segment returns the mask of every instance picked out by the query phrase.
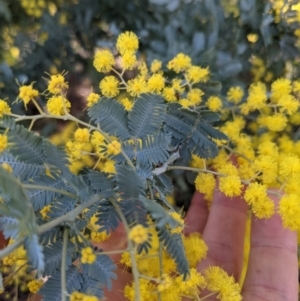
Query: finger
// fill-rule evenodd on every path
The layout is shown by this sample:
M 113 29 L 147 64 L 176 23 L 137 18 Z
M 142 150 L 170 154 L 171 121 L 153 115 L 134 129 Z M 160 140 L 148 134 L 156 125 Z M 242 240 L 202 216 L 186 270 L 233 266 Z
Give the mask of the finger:
M 242 270 L 243 258 L 243 250 L 245 230 L 247 215 L 247 205 L 242 197 L 235 197 L 231 198 L 227 197 L 216 188 L 214 195 L 209 215 L 203 234 L 203 238 L 208 246 L 208 251 L 207 258 L 199 263 L 197 267 L 200 271 L 211 265 L 216 265 L 222 267 L 229 275 L 233 275 L 235 279 L 239 279 Z
M 243 289 L 243 301 L 255 301 L 268 300 L 277 301 L 281 300 L 290 301 L 294 301 L 298 300 L 298 271 L 297 248 L 297 236 L 295 232 L 283 228 L 281 217 L 277 214 L 270 219 L 266 220 L 261 220 L 256 218 L 252 218 L 251 236 L 251 245 L 248 269 Z
M 193 196 L 191 203 L 186 215 L 184 233 L 185 235 L 189 235 L 189 234 L 194 232 L 203 233 L 204 228 L 207 221 L 208 215 L 209 212 L 207 207 L 207 203 L 204 198 L 204 195 L 196 191 Z

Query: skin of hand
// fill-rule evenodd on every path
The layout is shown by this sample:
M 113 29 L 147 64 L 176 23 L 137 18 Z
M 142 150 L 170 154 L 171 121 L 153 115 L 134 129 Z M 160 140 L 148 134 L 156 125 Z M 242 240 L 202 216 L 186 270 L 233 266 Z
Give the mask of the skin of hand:
M 259 219 L 252 215 L 250 250 L 249 262 L 246 277 L 242 289 L 243 301 L 298 301 L 298 270 L 297 247 L 297 233 L 283 228 L 280 216 L 276 214 L 269 219 Z M 188 235 L 193 232 L 200 232 L 209 249 L 207 257 L 198 264 L 197 269 L 201 271 L 210 265 L 216 265 L 221 267 L 238 281 L 242 272 L 244 239 L 248 207 L 242 197 L 228 198 L 216 188 L 214 194 L 210 210 L 209 211 L 202 194 L 196 192 L 193 197 L 185 221 L 186 225 L 184 234 Z M 106 301 L 127 301 L 123 294 L 124 287 L 132 282 L 132 274 L 126 272 L 125 267 L 119 264 L 116 269 L 117 279 L 113 281 L 113 287 L 112 291 L 105 290 Z M 118 250 L 126 247 L 126 237 L 124 228 L 120 226 L 112 235 L 109 240 L 97 246 L 105 251 Z M 120 254 L 110 255 L 115 262 L 119 262 Z M 208 301 L 217 300 L 215 296 L 204 299 Z M 278 201 L 274 196 L 270 195 L 277 206 Z M 30 299 L 37 301 L 38 299 Z

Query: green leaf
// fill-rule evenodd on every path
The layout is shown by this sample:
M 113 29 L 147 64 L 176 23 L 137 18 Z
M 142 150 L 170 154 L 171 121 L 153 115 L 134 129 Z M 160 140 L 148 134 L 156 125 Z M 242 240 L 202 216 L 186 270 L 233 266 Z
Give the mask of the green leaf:
M 133 108 L 128 114 L 128 126 L 131 133 L 135 138 L 141 138 L 146 135 L 155 133 L 159 129 L 160 129 L 165 119 L 166 113 L 166 106 L 162 97 L 157 95 L 153 95 L 143 94 L 136 100 Z

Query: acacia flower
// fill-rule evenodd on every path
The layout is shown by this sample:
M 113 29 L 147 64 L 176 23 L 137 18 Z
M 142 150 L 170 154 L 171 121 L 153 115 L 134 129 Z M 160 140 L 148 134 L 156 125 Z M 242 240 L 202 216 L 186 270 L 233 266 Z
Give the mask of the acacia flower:
M 68 88 L 68 83 L 66 82 L 63 74 L 56 74 L 58 75 L 54 75 L 50 76 L 50 79 L 48 84 L 48 88 L 47 88 L 50 93 L 55 94 L 59 94 L 63 92 L 63 90 Z
M 147 241 L 148 237 L 148 229 L 143 226 L 144 225 L 138 224 L 131 229 L 129 233 L 129 239 L 133 241 L 134 243 L 139 244 L 143 243 L 143 242 Z
M 176 92 L 174 88 L 170 87 L 166 87 L 165 89 L 164 87 L 163 94 L 162 92 L 164 99 L 168 102 L 175 102 L 177 101 Z
M 217 299 L 224 301 L 231 300 L 238 301 L 242 300 L 241 289 L 238 283 L 235 283 L 233 276 L 229 276 L 222 268 L 215 266 L 209 266 L 204 272 L 204 276 L 207 284 L 206 288 L 207 287 L 210 291 L 218 293 Z
M 17 257 L 13 254 L 11 254 L 2 258 L 4 259 L 2 261 L 4 266 L 10 266 L 14 265 L 17 261 Z
M 118 50 L 121 54 L 122 55 L 126 52 L 136 52 L 139 46 L 138 38 L 135 33 L 128 31 L 124 33 L 122 33 L 118 36 L 116 46 Z
M 36 294 L 39 290 L 42 285 L 43 285 L 44 281 L 41 279 L 37 280 L 33 280 L 31 281 L 27 284 L 28 288 L 28 289 L 31 293 Z
M 219 97 L 215 96 L 210 96 L 207 101 L 207 105 L 210 110 L 215 112 L 219 110 L 222 106 L 222 101 Z
M 6 135 L 2 134 L 0 134 L 0 153 L 2 152 L 7 148 L 8 144 L 8 139 Z
M 4 114 L 7 114 L 11 113 L 11 109 L 9 105 L 8 106 L 7 102 L 1 99 L 0 100 L 0 117 L 3 117 Z
M 161 292 L 171 287 L 172 283 L 173 282 L 171 277 L 170 276 L 166 274 L 162 274 L 159 280 L 159 284 L 157 285 L 157 289 L 160 293 Z
M 119 141 L 115 140 L 113 141 L 107 145 L 107 149 L 106 151 L 107 155 L 114 155 L 114 156 L 118 155 L 121 151 L 121 145 Z
M 287 194 L 282 197 L 279 203 L 279 209 L 278 211 L 281 217 L 283 222 L 283 226 L 292 230 L 296 230 L 299 231 L 300 229 L 300 211 L 299 200 L 299 196 L 295 194 Z
M 182 276 L 181 275 L 177 277 L 176 278 L 176 283 L 179 287 L 180 289 L 180 293 L 185 296 L 194 297 L 199 295 L 199 288 L 203 289 L 206 287 L 206 283 L 205 279 L 195 268 L 191 268 L 190 271 L 189 278 L 184 281 Z
M 50 98 L 47 102 L 47 109 L 49 113 L 49 114 L 54 115 L 61 116 L 65 115 L 65 113 L 70 111 L 71 103 L 64 97 L 60 95 L 58 96 L 54 96 Z
M 98 243 L 103 242 L 109 239 L 111 235 L 112 234 L 106 234 L 106 232 L 99 232 L 101 233 L 94 231 L 92 231 L 91 234 L 91 240 Z
M 95 55 L 93 62 L 93 65 L 98 72 L 102 72 L 106 73 L 111 71 L 115 63 L 115 60 L 113 54 L 108 50 L 98 50 Z
M 19 88 L 19 93 L 18 98 L 22 100 L 24 103 L 25 107 L 33 98 L 38 96 L 38 90 L 34 89 L 33 88 L 33 83 L 29 85 L 24 85 Z
M 239 176 L 231 175 L 230 176 L 222 177 L 220 177 L 219 182 L 219 187 L 220 191 L 224 193 L 226 196 L 230 197 L 239 196 L 241 193 L 242 186 L 241 181 Z
M 163 89 L 165 84 L 165 80 L 162 74 L 153 74 L 148 80 L 148 85 L 147 85 L 150 92 L 157 93 L 158 93 Z
M 191 233 L 187 236 L 183 236 L 183 243 L 186 254 L 189 264 L 191 268 L 196 268 L 197 263 L 199 262 L 206 257 L 208 249 L 207 245 L 206 244 L 199 233 L 195 232 Z
M 178 53 L 171 61 L 168 62 L 167 67 L 177 73 L 187 70 L 191 65 L 191 59 L 189 56 L 182 53 Z
M 199 105 L 201 103 L 202 99 L 201 97 L 204 95 L 204 92 L 201 90 L 197 88 L 193 89 L 192 89 L 188 92 L 187 97 L 193 106 L 194 105 Z
M 107 76 L 103 79 L 102 79 L 99 86 L 103 95 L 109 98 L 117 96 L 119 94 L 119 90 L 118 85 L 119 87 L 119 82 L 117 78 L 114 76 Z
M 121 99 L 118 101 L 122 104 L 126 111 L 131 111 L 134 105 L 134 102 L 129 99 L 130 98 L 125 97 Z
M 137 59 L 135 54 L 131 52 L 127 51 L 123 53 L 121 57 L 121 67 L 125 70 L 133 70 L 137 63 Z
M 154 59 L 151 64 L 150 69 L 152 73 L 156 73 L 157 72 L 161 69 L 162 65 L 162 62 L 160 60 Z
M 88 129 L 86 128 L 79 128 L 75 131 L 74 136 L 74 138 L 76 142 L 83 143 L 89 142 L 90 134 Z
M 137 77 L 133 79 L 128 81 L 127 92 L 132 96 L 139 96 L 143 93 L 149 92 L 148 91 L 148 89 L 147 84 L 144 78 L 140 77 Z
M 209 79 L 210 73 L 209 68 L 202 68 L 198 66 L 191 66 L 186 72 L 186 77 L 189 82 L 193 84 L 194 83 L 205 82 Z
M 227 98 L 229 102 L 231 102 L 235 104 L 239 103 L 241 101 L 244 94 L 244 92 L 242 88 L 237 86 L 236 87 L 232 87 L 228 90 L 227 94 Z
M 199 173 L 196 178 L 195 181 L 195 186 L 196 190 L 202 193 L 207 194 L 212 194 L 210 193 L 214 190 L 216 183 L 216 181 L 213 175 L 209 173 Z
M 92 93 L 94 92 L 90 93 L 87 97 L 87 107 L 91 107 L 92 106 L 100 100 L 100 95 L 96 93 Z
M 94 263 L 96 259 L 96 255 L 93 253 L 93 249 L 90 247 L 86 247 L 81 250 L 81 262 L 84 264 L 90 264 Z

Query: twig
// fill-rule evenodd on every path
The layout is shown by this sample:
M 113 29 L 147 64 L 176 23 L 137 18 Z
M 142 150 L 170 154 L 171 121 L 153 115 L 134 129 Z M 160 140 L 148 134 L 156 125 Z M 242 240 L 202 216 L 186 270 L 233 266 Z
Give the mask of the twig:
M 67 246 L 68 238 L 69 228 L 65 228 L 64 230 L 63 239 L 63 248 L 62 253 L 61 272 L 61 301 L 66 301 L 66 271 L 67 253 Z

